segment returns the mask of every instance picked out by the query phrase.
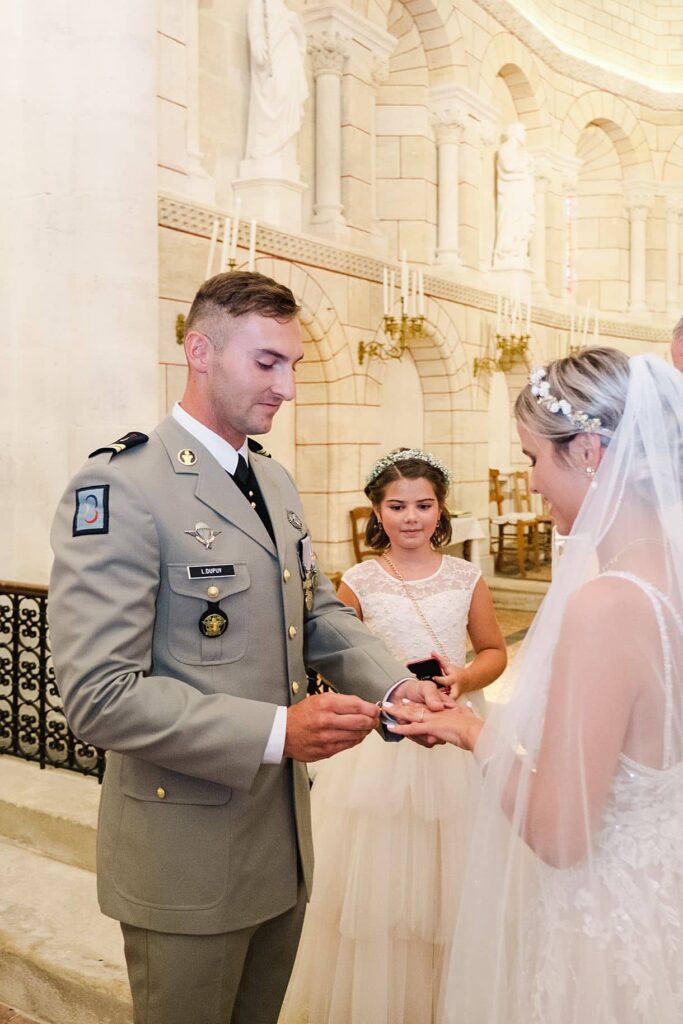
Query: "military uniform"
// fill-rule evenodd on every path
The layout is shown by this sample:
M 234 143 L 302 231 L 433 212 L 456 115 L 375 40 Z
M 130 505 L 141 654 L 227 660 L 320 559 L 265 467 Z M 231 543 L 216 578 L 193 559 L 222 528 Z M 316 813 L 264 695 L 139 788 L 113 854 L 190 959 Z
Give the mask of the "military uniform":
M 51 535 L 55 558 L 50 587 L 50 626 L 57 680 L 70 724 L 78 736 L 109 750 L 98 828 L 98 893 L 102 912 L 130 925 L 163 933 L 205 935 L 247 928 L 279 915 L 296 905 L 299 871 L 310 891 L 312 866 L 308 779 L 305 765 L 287 760 L 274 766 L 261 764 L 277 707 L 305 699 L 307 662 L 342 689 L 375 701 L 407 673 L 338 599 L 322 573 L 308 611 L 300 563 L 306 531 L 299 495 L 289 474 L 273 460 L 252 452 L 249 460 L 270 518 L 275 539 L 213 456 L 172 417 L 167 417 L 144 443 L 128 443 L 96 453 L 73 479 L 60 504 Z

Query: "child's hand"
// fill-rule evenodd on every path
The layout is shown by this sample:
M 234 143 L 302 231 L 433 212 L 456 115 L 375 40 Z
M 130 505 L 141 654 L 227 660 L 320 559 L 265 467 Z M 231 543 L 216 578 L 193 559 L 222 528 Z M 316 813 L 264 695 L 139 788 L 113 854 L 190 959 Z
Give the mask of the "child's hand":
M 457 700 L 462 693 L 467 692 L 467 669 L 452 664 L 448 662 L 436 652 L 432 652 L 432 657 L 438 660 L 441 667 L 442 673 L 440 676 L 434 676 L 433 681 L 439 686 L 449 689 L 451 697 Z

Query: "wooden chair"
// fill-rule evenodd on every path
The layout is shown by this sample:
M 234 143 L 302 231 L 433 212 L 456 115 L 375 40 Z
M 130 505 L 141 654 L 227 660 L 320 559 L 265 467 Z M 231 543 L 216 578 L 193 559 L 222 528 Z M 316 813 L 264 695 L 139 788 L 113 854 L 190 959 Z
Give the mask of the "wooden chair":
M 351 519 L 352 529 L 352 540 L 356 561 L 360 562 L 369 557 L 376 557 L 377 553 L 375 550 L 367 546 L 365 542 L 365 533 L 366 527 L 371 511 L 371 506 L 364 506 L 351 509 L 349 513 Z
M 490 550 L 494 557 L 494 571 L 501 574 L 511 571 L 505 567 L 512 562 L 520 577 L 524 578 L 528 567 L 538 563 L 538 531 L 536 514 L 529 508 L 525 510 L 521 508 L 505 511 L 505 497 L 498 469 L 489 469 L 489 502 L 495 505 L 496 514 L 490 517 Z M 523 482 L 514 479 L 527 474 L 510 474 L 514 504 L 515 487 L 518 487 L 519 501 L 523 501 L 524 488 Z M 531 497 L 527 478 L 526 489 L 529 505 Z

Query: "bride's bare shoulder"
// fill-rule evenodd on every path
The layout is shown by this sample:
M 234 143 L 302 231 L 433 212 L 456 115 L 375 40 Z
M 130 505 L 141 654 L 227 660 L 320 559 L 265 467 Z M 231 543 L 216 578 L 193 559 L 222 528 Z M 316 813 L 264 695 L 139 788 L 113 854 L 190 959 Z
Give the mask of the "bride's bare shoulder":
M 621 576 L 600 575 L 582 585 L 570 598 L 567 605 L 566 619 L 572 624 L 591 625 L 595 628 L 606 628 L 610 623 L 623 629 L 642 620 L 644 614 L 651 610 L 651 604 L 642 587 L 632 579 Z

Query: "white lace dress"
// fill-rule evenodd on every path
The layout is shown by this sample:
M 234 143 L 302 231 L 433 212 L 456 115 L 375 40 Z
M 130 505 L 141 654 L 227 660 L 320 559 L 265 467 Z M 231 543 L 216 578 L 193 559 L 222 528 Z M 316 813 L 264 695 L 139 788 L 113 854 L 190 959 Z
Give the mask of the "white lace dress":
M 655 611 L 662 642 L 665 720 L 662 766 L 655 769 L 621 754 L 591 856 L 570 869 L 543 868 L 537 902 L 526 919 L 526 949 L 514 1011 L 507 1019 L 514 1024 L 678 1024 L 683 1020 L 683 763 L 671 743 L 675 716 L 673 678 L 681 669 L 673 652 L 680 654 L 683 624 L 662 593 L 631 574 L 614 572 L 607 575 L 631 580 L 646 593 Z
M 361 745 L 320 764 L 312 790 L 313 837 L 316 860 L 314 887 L 294 970 L 280 1024 L 434 1024 L 443 962 L 452 936 L 478 774 L 470 755 L 449 745 L 426 749 L 410 741 L 389 744 L 373 733 Z M 375 559 L 353 566 L 342 578 L 358 597 L 366 624 L 404 662 L 429 656 L 435 644 L 399 583 Z M 453 664 L 464 665 L 466 628 L 472 592 L 481 572 L 469 562 L 444 555 L 439 569 L 426 579 L 407 583 Z M 467 695 L 482 714 L 486 703 L 482 693 Z

